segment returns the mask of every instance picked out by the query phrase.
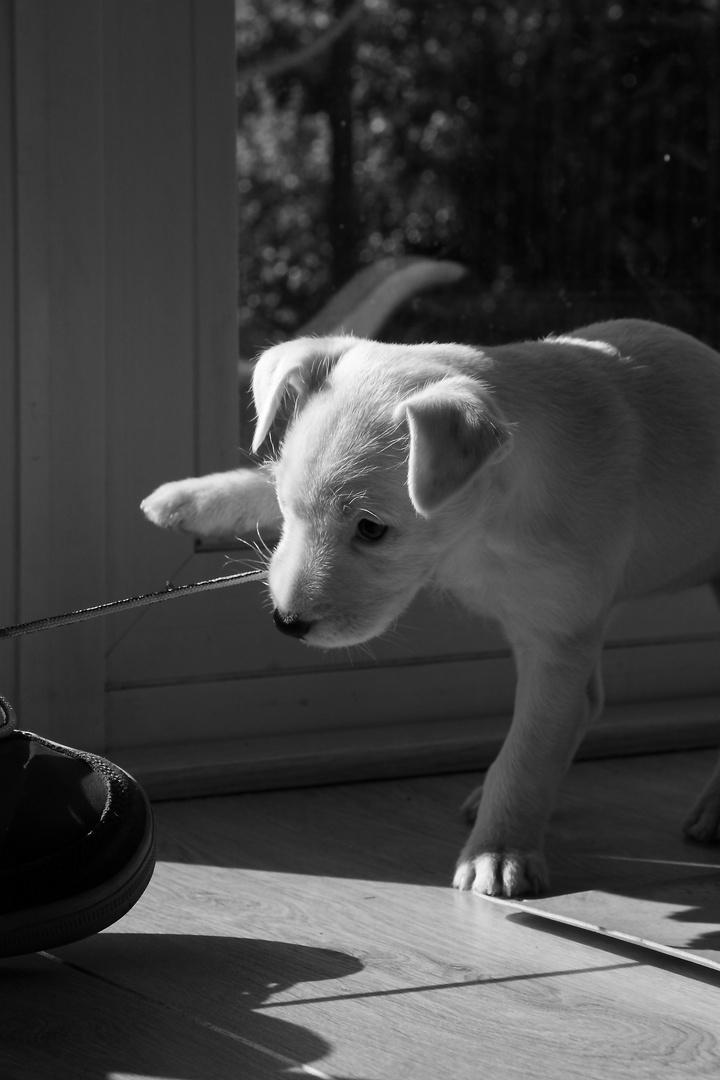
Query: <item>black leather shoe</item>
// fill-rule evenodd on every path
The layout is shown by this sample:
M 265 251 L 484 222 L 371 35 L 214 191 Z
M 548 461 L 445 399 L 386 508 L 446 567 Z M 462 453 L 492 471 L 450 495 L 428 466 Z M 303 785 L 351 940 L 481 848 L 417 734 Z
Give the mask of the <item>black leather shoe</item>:
M 153 818 L 148 799 L 134 779 L 106 759 L 52 742 L 28 732 L 16 730 L 13 707 L 0 695 L 0 958 L 48 949 L 89 936 L 114 923 L 134 905 L 150 882 L 155 863 Z

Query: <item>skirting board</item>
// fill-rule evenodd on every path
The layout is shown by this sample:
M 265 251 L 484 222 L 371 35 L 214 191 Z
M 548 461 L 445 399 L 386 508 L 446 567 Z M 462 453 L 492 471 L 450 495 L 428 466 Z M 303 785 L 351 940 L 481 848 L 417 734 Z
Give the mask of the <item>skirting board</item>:
M 137 778 L 151 799 L 158 800 L 237 793 L 241 792 L 480 770 L 487 768 L 497 754 L 509 726 L 509 717 L 496 717 L 329 731 L 239 740 L 108 750 L 106 755 Z M 720 698 L 715 697 L 609 706 L 581 744 L 577 757 L 587 759 L 720 746 Z

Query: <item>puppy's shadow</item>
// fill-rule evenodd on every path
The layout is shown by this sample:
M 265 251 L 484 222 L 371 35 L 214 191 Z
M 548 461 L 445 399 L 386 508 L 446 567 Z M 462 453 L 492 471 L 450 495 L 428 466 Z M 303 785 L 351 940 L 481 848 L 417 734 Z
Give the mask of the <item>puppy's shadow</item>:
M 4 1003 L 0 1026 L 4 1075 L 42 1080 L 105 1080 L 110 1076 L 128 1074 L 180 1080 L 228 1080 L 243 1076 L 257 1080 L 267 1080 L 292 1075 L 295 1066 L 320 1063 L 332 1047 L 324 1038 L 292 1020 L 261 1012 L 267 999 L 299 984 L 341 979 L 363 968 L 354 957 L 337 951 L 276 941 L 185 935 L 109 933 L 53 951 L 52 957 L 38 956 L 0 962 L 0 989 Z M 313 984 L 300 997 L 322 996 Z

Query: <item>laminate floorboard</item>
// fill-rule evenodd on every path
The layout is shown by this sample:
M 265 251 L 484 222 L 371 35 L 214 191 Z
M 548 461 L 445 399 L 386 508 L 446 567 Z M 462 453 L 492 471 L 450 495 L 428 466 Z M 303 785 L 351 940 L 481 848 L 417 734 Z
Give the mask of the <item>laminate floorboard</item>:
M 262 1080 L 305 1075 L 347 1080 L 495 1080 L 578 1078 L 593 1080 L 686 1080 L 720 1075 L 720 973 L 508 909 L 449 888 L 455 857 L 466 833 L 457 809 L 479 776 L 456 775 L 159 803 L 155 808 L 159 840 L 159 864 L 147 893 L 128 915 L 101 935 L 47 954 L 0 962 L 0 1077 L 5 1080 Z M 720 851 L 682 841 L 678 822 L 715 761 L 715 752 L 696 752 L 579 763 L 571 768 L 552 821 L 548 847 L 555 891 L 641 889 L 666 882 L 693 862 L 697 874 L 717 874 Z

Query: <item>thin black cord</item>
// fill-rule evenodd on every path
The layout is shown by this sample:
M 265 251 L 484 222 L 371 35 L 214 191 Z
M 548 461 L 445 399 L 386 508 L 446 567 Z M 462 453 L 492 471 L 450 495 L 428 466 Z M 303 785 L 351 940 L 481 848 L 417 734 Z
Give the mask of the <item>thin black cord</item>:
M 7 638 L 35 632 L 89 619 L 200 592 L 213 590 L 254 580 L 263 580 L 268 572 L 264 569 L 239 573 L 179 586 L 168 585 L 162 590 L 138 596 L 81 609 L 75 611 L 18 624 L 0 629 L 0 638 Z

